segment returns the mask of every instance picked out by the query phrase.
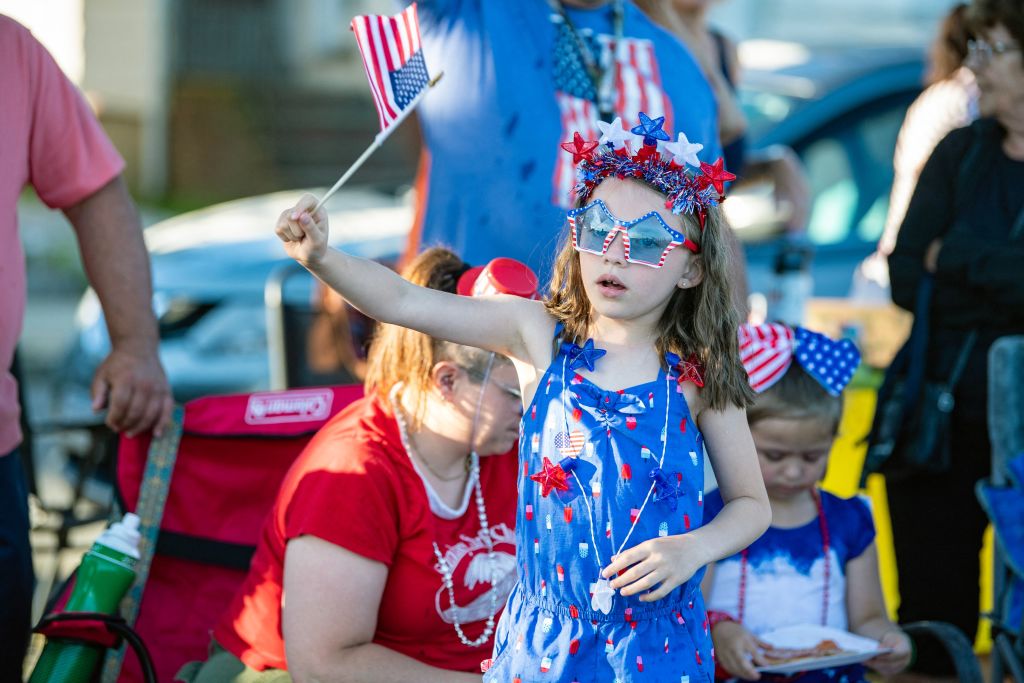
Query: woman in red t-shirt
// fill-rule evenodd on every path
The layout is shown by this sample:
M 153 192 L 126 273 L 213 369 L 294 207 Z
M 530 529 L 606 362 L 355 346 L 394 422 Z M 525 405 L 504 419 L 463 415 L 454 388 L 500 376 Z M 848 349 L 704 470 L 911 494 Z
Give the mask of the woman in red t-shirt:
M 480 681 L 480 662 L 491 655 L 494 626 L 515 580 L 516 455 L 521 401 L 515 370 L 507 359 L 482 350 L 443 342 L 404 328 L 383 325 L 368 357 L 367 396 L 340 413 L 316 435 L 285 477 L 245 581 L 214 633 L 209 660 L 183 667 L 178 680 L 197 682 L 309 680 L 410 681 Z M 413 283 L 453 293 L 477 273 L 446 249 L 430 249 L 412 263 L 404 275 Z

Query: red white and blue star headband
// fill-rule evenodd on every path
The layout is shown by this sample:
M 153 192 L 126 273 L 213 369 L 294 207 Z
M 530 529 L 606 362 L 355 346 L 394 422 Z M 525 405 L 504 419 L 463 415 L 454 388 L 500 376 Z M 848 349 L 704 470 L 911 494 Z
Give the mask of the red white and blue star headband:
M 724 200 L 724 184 L 737 176 L 724 169 L 721 157 L 713 164 L 701 162 L 696 155 L 704 145 L 689 142 L 685 134 L 679 133 L 675 143 L 663 128 L 665 116 L 652 119 L 644 112 L 639 112 L 640 124 L 627 131 L 618 116 L 612 123 L 597 122 L 602 134 L 599 141 L 587 141 L 577 131 L 570 142 L 562 143 L 561 148 L 573 155 L 573 161 L 577 166 L 577 183 L 573 191 L 579 201 L 585 204 L 594 190 L 606 177 L 637 178 L 667 196 L 666 207 L 676 214 L 696 215 L 703 231 L 708 209 Z
M 742 324 L 738 330 L 740 358 L 748 374 L 750 386 L 758 393 L 765 391 L 782 378 L 794 360 L 831 395 L 838 396 L 849 382 L 860 362 L 860 353 L 852 341 L 846 339 L 834 340 L 822 334 L 800 327 L 792 328 L 776 323 L 757 325 Z

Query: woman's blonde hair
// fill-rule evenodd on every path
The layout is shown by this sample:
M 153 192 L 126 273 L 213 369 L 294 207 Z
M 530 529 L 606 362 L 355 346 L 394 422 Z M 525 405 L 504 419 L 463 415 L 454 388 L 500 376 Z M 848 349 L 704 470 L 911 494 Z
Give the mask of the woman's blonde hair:
M 739 315 L 733 302 L 730 283 L 730 245 L 724 233 L 726 228 L 717 207 L 709 207 L 703 232 L 695 216 L 683 214 L 684 231 L 701 249 L 696 257 L 703 276 L 701 284 L 687 289 L 676 289 L 658 323 L 656 347 L 660 357 L 671 351 L 684 359 L 694 355 L 704 367 L 703 400 L 714 410 L 722 410 L 731 404 L 744 409 L 754 397 L 739 358 L 737 334 Z M 580 344 L 587 339 L 593 310 L 583 285 L 579 254 L 573 247 L 570 234 L 566 227 L 552 274 L 549 297 L 545 304 L 548 312 L 565 326 L 565 339 Z
M 386 398 L 398 382 L 403 384 L 402 390 L 405 395 L 415 397 L 415 409 L 412 418 L 414 430 L 420 426 L 426 404 L 426 397 L 432 385 L 431 373 L 438 362 L 449 361 L 464 369 L 474 378 L 483 377 L 492 358 L 492 352 L 433 338 L 420 332 L 397 325 L 379 324 L 368 354 L 366 376 L 364 386 L 367 394 L 375 392 Z M 470 267 L 448 249 L 436 247 L 420 253 L 402 272 L 403 277 L 413 284 L 454 294 L 459 277 Z M 502 356 L 497 355 L 494 362 L 510 362 Z

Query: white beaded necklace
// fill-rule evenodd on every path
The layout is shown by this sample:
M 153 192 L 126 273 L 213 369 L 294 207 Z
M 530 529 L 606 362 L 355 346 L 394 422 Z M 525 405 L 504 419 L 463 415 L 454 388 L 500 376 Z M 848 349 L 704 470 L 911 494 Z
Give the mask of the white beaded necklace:
M 490 612 L 483 632 L 478 638 L 471 640 L 466 636 L 458 619 L 458 608 L 454 593 L 453 570 L 441 552 L 436 541 L 432 541 L 433 549 L 439 565 L 452 609 L 452 620 L 457 635 L 461 643 L 469 647 L 479 647 L 488 642 L 495 629 L 495 615 L 499 608 L 495 573 L 496 561 L 493 540 L 487 516 L 480 478 L 480 462 L 478 453 L 472 451 L 470 455 L 470 470 L 469 477 L 474 487 L 477 510 L 482 534 L 487 550 L 491 587 L 489 591 Z M 402 385 L 398 384 L 392 391 L 390 397 L 402 445 L 411 461 L 415 452 L 409 439 L 407 426 L 396 394 Z M 474 435 L 476 422 L 474 418 Z

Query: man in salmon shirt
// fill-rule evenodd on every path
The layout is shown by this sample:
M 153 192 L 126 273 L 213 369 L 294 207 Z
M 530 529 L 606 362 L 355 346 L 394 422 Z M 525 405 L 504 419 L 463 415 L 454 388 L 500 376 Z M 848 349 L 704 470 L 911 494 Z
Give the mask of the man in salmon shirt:
M 82 96 L 26 28 L 0 14 L 0 236 L 0 542 L 0 681 L 21 680 L 23 659 L 28 641 L 34 579 L 28 533 L 27 491 L 16 450 L 21 440 L 17 386 L 11 371 L 15 347 L 21 332 L 26 296 L 25 262 L 17 226 L 17 200 L 24 187 L 30 184 L 48 207 L 62 210 L 75 229 L 86 274 L 102 304 L 111 340 L 111 352 L 97 370 L 92 387 L 93 409 L 107 409 L 106 423 L 114 430 L 132 434 L 152 428 L 161 429 L 169 423 L 173 399 L 159 360 L 157 326 L 151 307 L 152 293 L 148 257 L 143 241 L 138 214 L 120 175 L 125 164 L 103 131 Z

